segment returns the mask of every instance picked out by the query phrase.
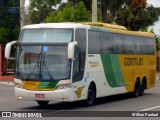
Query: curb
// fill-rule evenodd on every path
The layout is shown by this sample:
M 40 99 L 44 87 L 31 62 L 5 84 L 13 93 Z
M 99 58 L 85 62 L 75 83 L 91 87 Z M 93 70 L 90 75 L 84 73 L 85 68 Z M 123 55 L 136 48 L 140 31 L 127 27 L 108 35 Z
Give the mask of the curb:
M 4 81 L 0 81 L 0 85 L 14 85 L 14 82 L 12 81 L 7 81 L 9 82 Z

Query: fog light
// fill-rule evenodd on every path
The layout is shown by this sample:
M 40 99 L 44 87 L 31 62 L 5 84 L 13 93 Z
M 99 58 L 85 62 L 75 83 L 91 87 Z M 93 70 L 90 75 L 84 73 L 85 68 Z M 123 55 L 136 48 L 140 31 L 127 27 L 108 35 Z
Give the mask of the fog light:
M 65 98 L 61 98 L 64 100 L 62 101 L 67 101 L 69 99 Z
M 20 96 L 17 97 L 18 100 L 22 100 L 23 98 Z

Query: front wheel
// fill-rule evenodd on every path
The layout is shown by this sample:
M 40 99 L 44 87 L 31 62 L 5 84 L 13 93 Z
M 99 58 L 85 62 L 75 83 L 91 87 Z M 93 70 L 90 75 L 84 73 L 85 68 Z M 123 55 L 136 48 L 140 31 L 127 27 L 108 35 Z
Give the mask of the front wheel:
M 37 101 L 37 103 L 38 103 L 40 107 L 46 107 L 48 105 L 49 101 Z
M 94 103 L 96 95 L 95 94 L 95 88 L 91 83 L 88 89 L 88 95 L 86 101 L 86 105 L 89 106 L 90 106 Z

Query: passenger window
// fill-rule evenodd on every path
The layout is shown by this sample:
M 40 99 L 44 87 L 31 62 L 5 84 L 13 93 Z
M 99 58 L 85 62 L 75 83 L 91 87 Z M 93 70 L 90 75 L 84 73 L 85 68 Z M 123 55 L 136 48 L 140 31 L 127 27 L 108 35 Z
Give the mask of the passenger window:
M 123 54 L 124 52 L 124 45 L 123 41 L 124 39 L 124 35 L 116 34 L 113 35 L 114 45 L 114 50 L 115 54 Z
M 100 54 L 101 50 L 101 42 L 100 38 L 101 40 L 100 36 L 101 38 L 100 33 L 101 32 L 89 31 L 88 36 L 88 43 L 89 41 L 88 46 L 88 53 L 91 54 Z
M 112 33 L 111 33 L 103 32 L 105 33 L 101 33 L 101 50 L 102 54 L 113 54 L 114 52 L 114 44 L 112 36 Z

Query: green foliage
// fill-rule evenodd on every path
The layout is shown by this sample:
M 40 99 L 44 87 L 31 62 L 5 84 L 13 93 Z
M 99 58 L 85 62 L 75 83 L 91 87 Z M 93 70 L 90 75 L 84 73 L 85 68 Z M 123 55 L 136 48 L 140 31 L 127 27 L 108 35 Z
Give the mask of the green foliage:
M 89 10 L 91 13 L 92 10 L 92 6 L 91 8 L 92 4 L 92 0 L 68 0 L 68 3 L 74 6 L 81 1 L 83 1 L 84 4 L 88 12 Z
M 87 10 L 86 10 L 85 6 L 82 1 L 78 3 L 74 6 L 70 5 L 72 4 L 67 4 L 61 8 L 62 9 L 56 12 L 54 11 L 49 14 L 49 16 L 47 16 L 46 21 L 47 22 L 82 22 L 91 21 L 91 16 Z
M 156 35 L 155 34 L 156 44 L 156 49 L 157 51 L 160 50 L 160 36 Z
M 90 15 L 88 11 L 87 13 L 87 11 L 83 3 L 84 2 L 79 2 L 79 3 L 75 5 L 74 17 L 75 21 L 74 19 L 75 22 L 80 22 L 91 21 L 91 15 Z
M 98 0 L 98 21 L 100 21 L 110 23 L 116 23 L 122 25 L 126 27 L 130 30 L 144 30 L 149 26 L 153 25 L 155 21 L 157 21 L 160 15 L 160 8 L 155 8 L 152 6 L 146 6 L 146 0 L 140 1 L 142 0 Z M 48 0 L 45 2 L 41 0 L 31 0 L 30 13 L 31 23 L 38 23 L 46 21 L 47 22 L 76 22 L 91 21 L 91 14 L 90 16 L 91 11 L 92 1 L 90 0 L 68 0 L 68 3 L 65 3 L 61 4 L 58 10 L 57 10 L 52 7 L 61 1 L 62 0 L 52 3 L 52 2 L 56 0 Z M 53 5 L 48 5 L 49 1 L 53 1 L 49 3 Z
M 0 3 L 0 18 L 4 16 L 6 11 L 7 1 L 5 0 L 1 0 Z
M 0 44 L 5 45 L 5 43 L 7 43 L 9 39 L 10 31 L 10 29 L 8 28 L 0 28 Z
M 40 23 L 44 22 L 47 16 L 48 16 L 51 11 L 55 11 L 55 6 L 60 3 L 61 3 L 61 0 L 30 0 L 29 13 L 30 22 L 33 24 L 34 23 Z
M 153 25 L 155 21 L 157 21 L 159 17 L 160 13 L 160 8 L 155 8 L 152 6 L 150 6 L 145 9 L 144 10 L 142 6 L 138 6 L 134 8 L 126 7 L 122 8 L 119 10 L 118 11 L 116 15 L 116 21 L 115 19 L 116 23 L 117 23 L 126 27 L 131 30 L 141 30 L 145 29 L 149 26 Z
M 2 44 L 4 49 L 6 43 L 11 41 L 13 40 L 17 40 L 18 38 L 19 33 L 20 29 L 20 24 L 19 7 L 19 0 L 1 0 L 0 3 L 0 44 Z M 8 11 L 13 9 L 13 8 L 17 10 L 15 13 L 12 13 L 8 12 Z
M 100 21 L 110 23 L 114 22 L 115 23 L 122 25 L 126 27 L 130 30 L 143 30 L 152 25 L 157 21 L 160 15 L 160 8 L 155 8 L 152 6 L 146 6 L 147 2 L 147 0 L 98 0 L 98 21 Z M 87 0 L 69 0 L 69 2 L 73 4 L 77 4 L 80 1 L 89 1 Z M 90 4 L 84 6 L 88 7 L 87 8 L 88 11 L 91 5 L 92 5 L 91 2 L 87 2 Z M 85 2 L 84 2 L 85 4 L 87 3 Z
M 159 35 L 155 35 L 156 45 L 156 49 L 157 51 L 160 50 L 160 36 Z
M 149 32 L 153 33 L 155 37 L 156 47 L 157 52 L 159 49 L 160 51 L 160 36 L 155 34 L 153 27 Z

